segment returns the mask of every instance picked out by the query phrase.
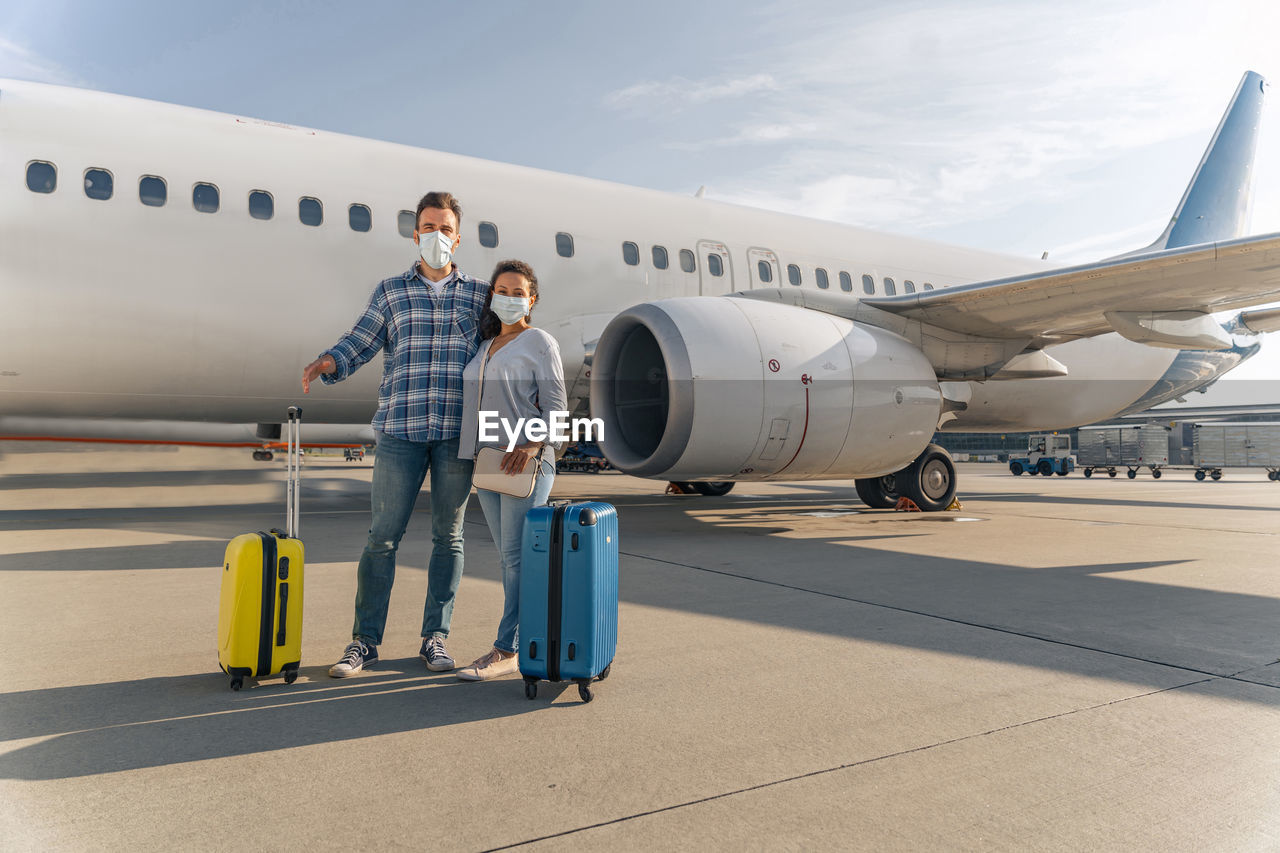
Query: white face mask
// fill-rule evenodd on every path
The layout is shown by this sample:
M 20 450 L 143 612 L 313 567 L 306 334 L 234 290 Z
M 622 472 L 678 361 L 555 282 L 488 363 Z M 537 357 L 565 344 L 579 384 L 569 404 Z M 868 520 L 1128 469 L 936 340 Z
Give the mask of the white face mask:
M 511 297 L 494 293 L 492 298 L 491 309 L 503 323 L 510 325 L 516 323 L 527 315 L 530 309 L 530 300 L 526 298 Z
M 428 233 L 420 233 L 419 238 L 420 254 L 424 262 L 433 269 L 440 270 L 451 264 L 453 240 L 441 230 Z

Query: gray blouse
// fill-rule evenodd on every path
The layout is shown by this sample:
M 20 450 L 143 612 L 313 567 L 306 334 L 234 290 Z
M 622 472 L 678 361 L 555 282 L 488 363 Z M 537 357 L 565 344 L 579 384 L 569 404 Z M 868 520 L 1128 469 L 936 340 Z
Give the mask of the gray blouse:
M 485 341 L 463 371 L 463 404 L 459 451 L 459 458 L 472 459 L 482 446 L 491 445 L 505 449 L 511 439 L 501 424 L 491 431 L 498 439 L 484 442 L 478 440 L 480 410 L 494 412 L 513 429 L 520 418 L 526 419 L 516 444 L 529 443 L 527 420 L 538 417 L 550 426 L 553 412 L 566 412 L 567 402 L 560 351 L 556 339 L 541 329 L 530 327 L 502 346 L 486 363 L 482 390 L 480 379 L 480 368 L 494 340 Z M 546 443 L 551 449 L 558 449 L 563 442 L 552 442 L 548 439 Z

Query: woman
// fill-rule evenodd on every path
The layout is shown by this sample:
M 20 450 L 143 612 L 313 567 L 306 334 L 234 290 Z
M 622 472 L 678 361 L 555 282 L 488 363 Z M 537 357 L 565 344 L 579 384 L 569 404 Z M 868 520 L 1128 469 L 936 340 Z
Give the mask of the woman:
M 537 279 L 529 265 L 516 259 L 499 262 L 491 277 L 492 289 L 480 322 L 482 343 L 476 355 L 464 370 L 464 400 L 459 457 L 471 459 L 486 444 L 505 447 L 510 443 L 505 428 L 499 428 L 497 441 L 479 442 L 479 411 L 492 412 L 513 428 L 522 419 L 538 418 L 549 425 L 553 412 L 564 411 L 567 404 L 560 353 L 555 337 L 529 324 L 529 315 L 539 296 Z M 513 475 L 522 473 L 527 465 L 539 466 L 531 496 L 523 499 L 477 487 L 477 494 L 502 564 L 505 604 L 493 649 L 457 673 L 462 680 L 481 681 L 516 672 L 520 569 L 524 520 L 529 509 L 546 504 L 555 474 L 554 444 L 529 440 L 526 425 L 516 447 L 504 455 L 501 469 Z

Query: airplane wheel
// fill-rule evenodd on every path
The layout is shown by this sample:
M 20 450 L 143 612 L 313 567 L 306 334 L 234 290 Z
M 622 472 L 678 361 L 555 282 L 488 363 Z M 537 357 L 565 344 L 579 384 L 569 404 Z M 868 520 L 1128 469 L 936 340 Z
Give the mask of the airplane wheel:
M 856 479 L 855 486 L 858 496 L 868 507 L 882 509 L 891 509 L 896 506 L 899 495 L 896 482 L 897 475 L 890 474 L 881 477 Z
M 733 481 L 714 481 L 712 482 L 696 482 L 692 483 L 693 488 L 700 494 L 704 496 L 722 496 L 728 494 L 734 487 L 736 483 Z
M 1090 468 L 1086 468 L 1082 471 L 1085 478 L 1091 478 L 1094 470 Z
M 1196 480 L 1200 481 L 1204 480 L 1206 476 L 1206 472 L 1201 469 L 1196 470 L 1194 475 Z
M 901 494 L 911 499 L 923 511 L 944 511 L 953 501 L 956 490 L 956 472 L 950 454 L 940 446 L 931 443 L 912 464 L 896 475 Z

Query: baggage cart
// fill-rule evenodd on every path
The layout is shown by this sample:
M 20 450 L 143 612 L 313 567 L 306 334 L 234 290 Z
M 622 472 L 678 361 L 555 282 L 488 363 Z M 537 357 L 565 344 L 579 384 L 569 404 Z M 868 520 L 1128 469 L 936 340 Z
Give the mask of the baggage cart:
M 1169 427 L 1158 424 L 1133 424 L 1131 425 L 1084 427 L 1079 429 L 1077 463 L 1087 478 L 1092 476 L 1095 470 L 1104 471 L 1111 477 L 1115 477 L 1120 468 L 1126 468 L 1130 479 L 1134 479 L 1141 468 L 1148 467 L 1154 479 L 1161 478 L 1163 468 L 1169 465 Z
M 1193 461 L 1196 479 L 1202 481 L 1208 477 L 1214 480 L 1221 480 L 1223 468 L 1264 468 L 1271 481 L 1280 481 L 1280 422 L 1203 422 L 1193 424 Z

